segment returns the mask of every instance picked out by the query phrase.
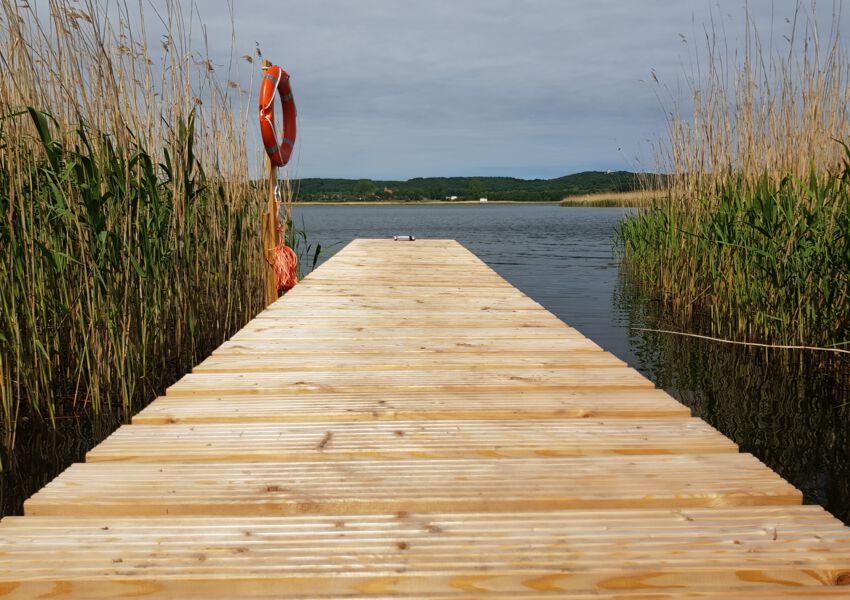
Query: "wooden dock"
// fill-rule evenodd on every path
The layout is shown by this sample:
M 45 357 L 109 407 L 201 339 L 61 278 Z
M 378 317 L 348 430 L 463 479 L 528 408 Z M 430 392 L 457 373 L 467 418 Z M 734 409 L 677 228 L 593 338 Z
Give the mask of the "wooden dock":
M 141 413 L 25 503 L 26 516 L 5 518 L 0 525 L 0 598 L 138 598 L 214 600 L 293 598 L 457 598 L 646 600 L 708 598 L 774 599 L 850 597 L 850 530 L 818 506 L 801 506 L 801 493 L 640 375 L 522 294 L 455 241 L 356 240 L 257 317 Z

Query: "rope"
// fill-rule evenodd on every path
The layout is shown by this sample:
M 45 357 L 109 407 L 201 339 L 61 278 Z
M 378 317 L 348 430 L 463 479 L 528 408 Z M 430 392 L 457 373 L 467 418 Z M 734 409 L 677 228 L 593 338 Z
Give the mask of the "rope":
M 776 349 L 808 350 L 850 354 L 850 350 L 835 348 L 806 346 L 804 345 L 778 345 L 762 343 L 737 341 L 696 334 L 666 330 L 642 328 L 634 328 L 635 331 L 640 331 L 669 334 L 708 340 L 716 342 L 738 345 Z
M 298 283 L 297 272 L 298 258 L 293 249 L 287 246 L 282 240 L 281 243 L 269 251 L 270 257 L 266 258 L 275 272 L 277 283 L 277 289 L 279 293 L 287 291 L 293 288 Z M 278 239 L 284 240 L 283 229 L 278 216 L 280 212 L 280 190 L 279 185 L 276 185 L 274 193 L 276 198 L 275 207 L 275 218 Z
M 297 282 L 297 266 L 298 262 L 296 253 L 289 247 L 282 243 L 270 251 L 271 257 L 270 263 L 276 274 L 278 292 L 282 292 L 287 291 L 295 286 Z

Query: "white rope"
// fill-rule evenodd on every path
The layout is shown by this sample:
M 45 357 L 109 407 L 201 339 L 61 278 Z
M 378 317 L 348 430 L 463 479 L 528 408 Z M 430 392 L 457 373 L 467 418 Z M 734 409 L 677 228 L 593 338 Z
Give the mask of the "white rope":
M 748 346 L 776 349 L 807 350 L 821 351 L 848 354 L 850 354 L 850 350 L 836 348 L 818 347 L 799 345 L 778 345 L 762 343 L 736 341 L 690 333 L 656 329 L 642 328 L 633 328 L 637 331 L 642 331 L 669 334 L 702 339 L 723 343 Z

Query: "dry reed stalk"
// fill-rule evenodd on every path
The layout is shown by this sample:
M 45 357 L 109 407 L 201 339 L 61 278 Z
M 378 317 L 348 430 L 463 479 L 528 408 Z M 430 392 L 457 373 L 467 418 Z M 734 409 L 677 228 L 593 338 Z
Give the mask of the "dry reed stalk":
M 799 2 L 793 16 L 787 51 L 769 54 L 761 35 L 747 14 L 747 28 L 743 48 L 729 49 L 727 40 L 720 38 L 715 29 L 706 33 L 704 59 L 696 59 L 695 76 L 690 82 L 692 112 L 689 119 L 675 106 L 668 122 L 668 141 L 659 147 L 658 158 L 660 172 L 673 174 L 669 188 L 672 203 L 685 203 L 688 209 L 697 211 L 711 207 L 703 199 L 717 195 L 731 176 L 753 184 L 765 175 L 776 184 L 789 174 L 805 178 L 812 168 L 819 173 L 833 172 L 844 164 L 845 152 L 834 140 L 850 140 L 850 60 L 841 45 L 840 14 L 834 19 L 826 36 L 822 36 L 812 3 L 807 11 Z
M 660 145 L 659 162 L 665 194 L 653 209 L 623 223 L 625 273 L 669 306 L 682 327 L 695 320 L 708 322 L 711 332 L 722 337 L 808 345 L 826 345 L 850 339 L 850 325 L 847 318 L 850 287 L 850 154 L 840 141 L 850 140 L 850 59 L 841 44 L 838 16 L 825 36 L 821 36 L 812 3 L 807 11 L 799 3 L 791 21 L 787 49 L 772 53 L 748 18 L 744 48 L 728 50 L 728 42 L 713 31 L 706 34 L 704 60 L 697 60 L 691 86 L 693 111 L 691 119 L 671 110 L 666 143 Z
M 561 202 L 561 206 L 611 206 L 634 207 L 647 207 L 652 205 L 659 197 L 659 193 L 657 190 L 647 189 L 627 192 L 608 192 L 570 196 L 564 198 Z

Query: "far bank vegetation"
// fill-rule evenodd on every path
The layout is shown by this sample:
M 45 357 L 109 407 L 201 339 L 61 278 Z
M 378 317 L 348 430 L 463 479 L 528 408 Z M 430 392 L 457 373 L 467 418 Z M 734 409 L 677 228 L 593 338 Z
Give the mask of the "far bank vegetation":
M 481 197 L 493 201 L 517 201 L 558 202 L 568 196 L 632 191 L 640 187 L 644 175 L 622 171 L 588 171 L 550 179 L 524 179 L 509 177 L 422 177 L 405 180 L 389 180 L 306 178 L 292 181 L 296 202 L 364 202 L 457 201 L 478 201 Z
M 661 194 L 657 191 L 643 190 L 637 190 L 626 192 L 615 192 L 588 194 L 567 197 L 560 202 L 560 205 L 566 207 L 650 207 L 661 198 Z

